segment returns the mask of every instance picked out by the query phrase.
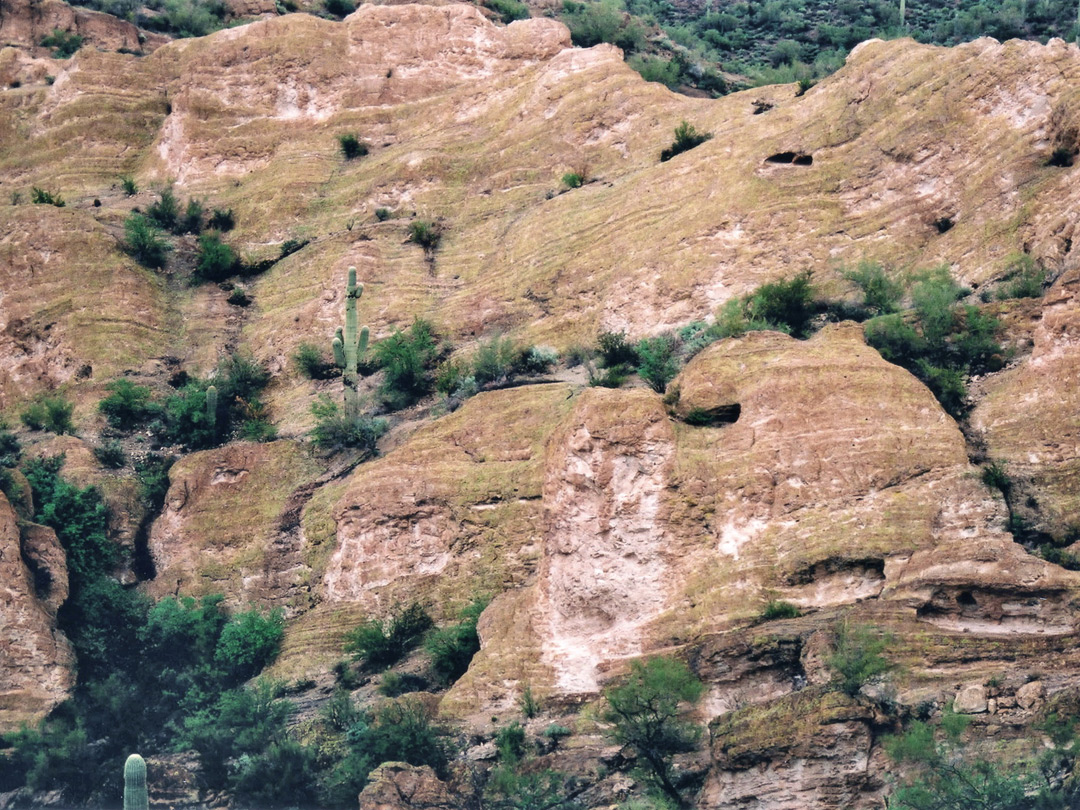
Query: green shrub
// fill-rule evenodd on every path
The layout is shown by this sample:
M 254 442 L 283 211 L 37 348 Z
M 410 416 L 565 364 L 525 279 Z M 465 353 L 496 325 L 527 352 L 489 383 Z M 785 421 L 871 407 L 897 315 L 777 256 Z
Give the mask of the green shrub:
M 751 319 L 785 327 L 795 337 L 802 338 L 807 336 L 813 311 L 814 292 L 811 280 L 813 271 L 805 271 L 792 278 L 760 286 L 750 298 L 746 306 Z
M 164 400 L 160 417 L 150 427 L 162 442 L 169 444 L 179 444 L 191 449 L 202 449 L 215 446 L 227 430 L 226 420 L 218 417 L 229 410 L 221 404 L 220 397 L 216 417 L 211 419 L 207 410 L 207 382 L 193 379 Z
M 135 196 L 138 192 L 138 187 L 134 178 L 126 175 L 121 177 L 120 180 L 122 189 L 127 196 Z
M 362 662 L 369 669 L 385 668 L 396 663 L 421 641 L 423 636 L 433 625 L 431 618 L 419 603 L 414 602 L 406 608 L 396 607 L 389 617 L 381 620 L 369 619 L 347 634 L 345 650 L 356 660 Z
M 904 285 L 890 279 L 883 266 L 878 262 L 862 261 L 855 270 L 844 273 L 844 278 L 856 285 L 863 294 L 863 304 L 875 314 L 884 315 L 896 312 L 904 292 Z
M 351 133 L 337 135 L 341 151 L 346 160 L 350 160 L 367 155 L 369 151 L 368 145 L 358 139 L 356 135 Z M 327 0 L 328 5 L 332 3 L 343 7 L 340 12 L 329 12 L 338 16 L 344 16 L 353 11 L 348 0 Z
M 799 608 L 795 604 L 780 600 L 770 600 L 762 611 L 760 618 L 764 621 L 770 621 L 780 619 L 795 618 L 801 615 Z
M 638 357 L 634 346 L 629 342 L 625 333 L 621 331 L 617 333 L 608 331 L 600 334 L 597 341 L 600 365 L 606 368 L 612 368 L 624 365 L 636 366 L 638 362 Z
M 510 338 L 495 336 L 479 346 L 473 358 L 472 365 L 472 375 L 476 383 L 480 386 L 505 382 L 512 374 L 518 355 L 516 348 Z
M 661 83 L 673 91 L 680 85 L 682 75 L 681 66 L 677 60 L 645 55 L 632 57 L 628 62 L 629 66 L 640 74 L 645 81 Z M 674 151 L 675 145 L 669 149 L 663 150 L 660 161 L 666 161 L 683 151 L 694 147 L 690 146 Z M 695 146 L 704 141 L 699 141 Z
M 235 226 L 235 216 L 232 209 L 220 209 L 214 208 L 208 223 L 208 228 L 221 232 L 226 232 L 232 230 Z
M 556 723 L 552 723 L 544 729 L 543 734 L 546 737 L 553 740 L 557 740 L 572 735 L 572 730 L 562 725 Z
M 674 130 L 675 138 L 671 146 L 661 152 L 660 161 L 665 162 L 674 157 L 698 146 L 712 138 L 712 133 L 699 133 L 694 126 L 683 120 Z
M 105 417 L 111 427 L 117 430 L 130 430 L 155 416 L 161 409 L 152 401 L 150 388 L 138 385 L 126 378 L 120 378 L 107 384 L 106 389 L 110 393 L 98 403 L 98 409 Z
M 261 752 L 239 756 L 229 780 L 232 795 L 251 806 L 270 808 L 292 808 L 306 806 L 314 793 L 317 780 L 318 753 L 315 748 L 287 738 L 273 741 Z
M 422 677 L 409 673 L 399 673 L 388 671 L 382 676 L 378 690 L 381 695 L 388 697 L 395 697 L 414 692 L 425 691 L 428 687 L 427 681 Z
M 266 387 L 270 380 L 270 375 L 266 368 L 247 355 L 238 352 L 234 352 L 219 363 L 216 374 L 217 386 L 223 399 L 228 400 L 238 399 L 251 400 Z
M 43 38 L 40 43 L 41 47 L 53 48 L 53 58 L 64 59 L 69 58 L 81 48 L 84 43 L 84 37 L 72 32 L 67 32 L 54 28 L 52 33 Z
M 300 374 L 310 379 L 330 379 L 339 373 L 336 367 L 326 356 L 321 348 L 313 343 L 303 342 L 298 345 L 292 359 L 297 370 Z
M 926 351 L 926 344 L 919 332 L 900 315 L 896 314 L 875 318 L 867 322 L 864 328 L 864 334 L 868 344 L 877 349 L 885 360 L 910 368 L 913 366 L 915 360 Z
M 865 625 L 850 625 L 846 620 L 838 624 L 835 631 L 834 650 L 827 663 L 835 671 L 834 682 L 836 686 L 850 696 L 855 697 L 863 685 L 872 678 L 890 671 L 894 667 L 882 654 L 890 642 L 890 638 L 873 627 Z
M 67 555 L 67 565 L 73 588 L 108 573 L 119 560 L 118 548 L 108 537 L 108 511 L 98 491 L 94 487 L 80 488 L 65 481 L 59 474 L 64 461 L 63 455 L 30 460 L 23 469 L 33 494 L 35 509 L 35 521 L 53 528 Z
M 1012 254 L 1007 261 L 1005 282 L 997 289 L 997 299 L 1002 300 L 1024 298 L 1038 298 L 1042 296 L 1044 285 L 1046 281 L 1046 271 L 1037 266 L 1033 258 L 1027 254 Z
M 590 47 L 602 43 L 609 43 L 621 48 L 628 54 L 644 46 L 646 31 L 641 22 L 623 13 L 614 2 L 564 2 L 563 21 L 570 30 L 573 44 L 578 47 Z
M 519 707 L 523 715 L 528 719 L 534 718 L 540 712 L 540 705 L 533 692 L 530 684 L 527 683 L 524 687 L 522 694 L 518 702 Z
M 347 417 L 338 406 L 327 396 L 323 395 L 310 407 L 317 422 L 310 435 L 315 445 L 325 451 L 335 452 L 345 448 L 354 448 L 362 451 L 365 458 L 377 455 L 377 440 L 386 432 L 387 424 L 385 420 L 362 415 L 354 420 Z
M 347 734 L 347 739 L 354 754 L 365 757 L 373 768 L 387 761 L 401 761 L 416 766 L 429 766 L 441 777 L 446 778 L 448 761 L 446 748 L 441 739 L 441 732 L 430 721 L 422 703 L 416 699 L 406 699 L 387 703 L 379 708 L 373 717 L 369 716 L 355 724 Z
M 475 388 L 475 381 L 471 374 L 471 363 L 461 360 L 449 359 L 440 364 L 435 373 L 435 387 L 437 391 L 448 396 L 456 394 L 467 380 L 471 380 Z
M 1007 496 L 1011 490 L 1012 486 L 1012 481 L 1003 463 L 996 461 L 983 468 L 981 474 L 981 480 L 988 488 L 1000 491 L 1003 495 Z
M 64 207 L 66 203 L 59 193 L 51 192 L 33 185 L 31 192 L 31 201 L 35 204 L 43 204 L 52 205 L 56 207 Z
M 202 203 L 194 199 L 190 199 L 187 204 L 184 215 L 178 224 L 178 229 L 185 233 L 199 234 L 203 227 L 204 209 Z
M 160 193 L 158 201 L 150 205 L 146 211 L 146 216 L 156 225 L 160 228 L 167 231 L 177 231 L 180 223 L 180 208 L 179 203 L 171 188 L 166 188 Z
M 375 217 L 380 222 L 386 221 L 394 215 L 390 208 L 383 207 L 375 208 Z
M 15 434 L 11 432 L 7 424 L 4 420 L 0 419 L 0 467 L 15 467 L 18 463 L 22 455 L 22 451 L 21 444 Z
M 507 726 L 499 730 L 495 738 L 496 747 L 498 751 L 500 762 L 512 765 L 520 761 L 526 755 L 526 739 L 525 730 L 518 721 L 513 721 Z
M 568 172 L 562 176 L 561 183 L 569 189 L 575 189 L 581 187 L 584 182 L 582 175 L 575 172 Z
M 614 724 L 613 735 L 619 744 L 631 746 L 637 752 L 643 775 L 679 806 L 683 806 L 684 801 L 673 781 L 672 759 L 675 754 L 696 749 L 701 736 L 701 728 L 681 718 L 683 704 L 694 703 L 702 696 L 705 687 L 683 662 L 668 658 L 653 658 L 646 662 L 633 661 L 628 679 L 622 685 L 608 688 L 604 693 L 608 706 L 604 718 Z
M 93 449 L 94 456 L 102 465 L 110 468 L 117 469 L 124 467 L 128 461 L 122 444 L 118 441 L 114 439 L 105 441 L 102 445 L 98 446 Z
M 497 13 L 503 23 L 508 24 L 517 20 L 528 19 L 530 15 L 528 6 L 518 0 L 487 0 L 487 6 Z
M 230 293 L 226 300 L 228 304 L 240 307 L 245 307 L 250 305 L 252 300 L 242 288 L 236 286 Z
M 196 274 L 205 281 L 220 281 L 237 272 L 240 264 L 238 257 L 231 247 L 221 241 L 220 235 L 213 231 L 200 235 L 198 242 L 198 251 L 196 261 Z
M 25 408 L 20 414 L 20 418 L 24 425 L 35 430 L 45 430 L 59 435 L 75 433 L 72 417 L 75 405 L 60 394 L 55 395 L 40 397 Z
M 638 359 L 638 373 L 655 392 L 664 393 L 668 384 L 678 372 L 679 366 L 675 353 L 675 342 L 670 336 L 664 335 L 656 337 L 641 339 L 634 348 Z
M 254 676 L 277 657 L 284 635 L 284 613 L 278 608 L 265 615 L 254 609 L 233 616 L 223 628 L 214 652 L 214 661 L 235 682 L 244 681 Z
M 375 345 L 373 352 L 376 363 L 384 372 L 384 379 L 378 391 L 385 405 L 392 410 L 398 410 L 409 406 L 432 391 L 433 381 L 430 371 L 438 358 L 437 338 L 433 326 L 427 321 L 417 317 L 407 333 L 398 331 Z
M 125 236 L 124 249 L 142 266 L 152 269 L 160 269 L 165 266 L 169 252 L 173 249 L 160 229 L 148 218 L 140 214 L 133 213 L 125 221 Z
M 480 648 L 479 637 L 476 630 L 479 617 L 489 602 L 485 597 L 475 600 L 462 611 L 462 619 L 459 623 L 437 630 L 429 634 L 424 644 L 432 659 L 432 670 L 437 680 L 442 683 L 448 685 L 456 681 L 467 671 L 473 657 Z
M 408 240 L 423 247 L 427 253 L 433 253 L 439 246 L 443 231 L 441 224 L 435 221 L 423 220 L 416 220 L 410 223 Z

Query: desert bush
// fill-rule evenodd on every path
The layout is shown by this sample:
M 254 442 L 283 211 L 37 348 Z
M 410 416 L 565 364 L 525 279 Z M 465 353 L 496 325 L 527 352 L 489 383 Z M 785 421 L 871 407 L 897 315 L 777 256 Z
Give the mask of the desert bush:
M 428 220 L 416 220 L 410 223 L 408 241 L 418 244 L 430 253 L 434 252 L 438 247 L 441 241 L 443 230 L 440 223 Z
M 1015 254 L 1009 258 L 1007 269 L 1007 275 L 1003 284 L 998 288 L 996 297 L 1001 300 L 1024 298 L 1038 298 L 1042 296 L 1047 274 L 1045 270 L 1037 266 L 1034 260 L 1027 254 Z
M 133 213 L 125 221 L 125 237 L 124 248 L 140 265 L 152 269 L 160 269 L 164 267 L 169 253 L 173 246 L 166 240 L 162 231 L 149 219 L 141 214 Z
M 763 621 L 767 621 L 790 618 L 795 618 L 801 615 L 799 608 L 792 603 L 780 600 L 772 600 L 767 603 L 760 616 Z
M 239 287 L 235 287 L 230 293 L 226 300 L 228 304 L 240 307 L 246 307 L 250 305 L 252 301 L 251 297 L 247 294 L 245 290 Z
M 284 635 L 284 613 L 279 607 L 265 614 L 255 608 L 235 615 L 223 627 L 214 651 L 214 661 L 227 678 L 234 682 L 243 682 L 254 676 L 275 659 L 279 651 Z
M 422 640 L 423 636 L 433 625 L 431 618 L 420 603 L 415 602 L 404 608 L 397 606 L 385 619 L 369 619 L 361 624 L 347 635 L 345 649 L 355 660 L 360 661 L 369 669 L 384 668 L 395 664 Z
M 442 739 L 443 733 L 432 724 L 422 703 L 418 700 L 406 699 L 386 703 L 375 712 L 374 716 L 370 715 L 359 721 L 347 732 L 347 739 L 354 754 L 364 756 L 372 768 L 386 761 L 401 761 L 416 766 L 430 766 L 441 778 L 447 775 L 448 760 L 447 751 Z
M 43 204 L 52 205 L 56 207 L 64 207 L 66 203 L 58 192 L 51 192 L 34 185 L 31 190 L 31 202 L 35 204 Z
M 668 384 L 678 372 L 679 366 L 675 353 L 675 342 L 670 336 L 663 335 L 656 337 L 644 338 L 635 345 L 635 352 L 638 358 L 638 372 L 642 379 L 646 381 L 653 390 L 659 393 L 665 393 Z
M 310 243 L 310 239 L 289 239 L 282 243 L 279 252 L 279 260 L 283 259 L 299 251 Z
M 481 386 L 494 383 L 502 383 L 512 375 L 518 355 L 516 348 L 510 338 L 496 336 L 480 344 L 472 360 L 472 375 L 476 383 Z
M 889 637 L 874 627 L 865 625 L 852 625 L 843 620 L 835 627 L 833 652 L 828 659 L 828 664 L 834 671 L 834 684 L 851 697 L 857 695 L 862 686 L 874 677 L 888 672 L 894 666 L 882 655 L 889 643 Z
M 433 386 L 431 371 L 439 355 L 436 333 L 431 323 L 417 317 L 407 332 L 398 331 L 375 345 L 373 352 L 376 363 L 384 372 L 384 379 L 378 391 L 385 405 L 392 410 L 397 410 L 411 405 L 431 391 Z
M 120 178 L 121 186 L 126 196 L 135 196 L 138 192 L 138 187 L 134 178 L 126 175 Z
M 600 365 L 606 368 L 612 368 L 623 365 L 637 366 L 638 357 L 634 347 L 627 338 L 625 332 L 608 332 L 602 333 L 598 336 L 597 343 Z
M 455 395 L 467 381 L 472 381 L 472 388 L 476 387 L 475 380 L 471 375 L 472 364 L 463 360 L 448 359 L 438 366 L 435 373 L 435 389 L 446 396 Z
M 367 155 L 369 151 L 368 145 L 358 139 L 356 135 L 351 133 L 345 133 L 338 136 L 339 147 L 346 160 L 350 160 Z M 342 6 L 341 12 L 329 12 L 338 16 L 344 16 L 354 10 L 348 0 L 327 0 L 328 7 L 331 3 Z
M 189 199 L 183 215 L 178 224 L 178 228 L 183 232 L 195 234 L 199 234 L 203 228 L 204 210 L 202 203 L 194 199 Z
M 310 379 L 328 379 L 337 375 L 338 371 L 335 365 L 329 360 L 320 347 L 312 343 L 303 342 L 298 345 L 292 357 L 295 366 L 299 373 Z
M 84 38 L 76 33 L 53 28 L 52 33 L 43 38 L 39 43 L 42 47 L 53 48 L 53 58 L 64 59 L 69 58 L 81 48 L 84 43 Z
M 666 59 L 662 57 L 646 55 L 639 56 L 635 55 L 628 60 L 629 66 L 639 73 L 645 81 L 660 83 L 673 90 L 679 86 L 682 76 L 681 64 L 675 59 Z M 694 147 L 690 146 L 678 151 L 671 151 L 676 148 L 674 144 L 671 148 L 664 150 L 661 155 L 661 160 L 666 161 L 683 151 Z
M 584 182 L 584 178 L 579 174 L 575 172 L 568 172 L 562 176 L 561 183 L 568 189 L 573 189 L 581 187 Z
M 161 229 L 176 232 L 180 224 L 180 203 L 169 186 L 160 193 L 158 201 L 150 205 L 146 211 L 146 216 Z
M 479 638 L 476 630 L 479 617 L 488 604 L 487 598 L 478 598 L 469 604 L 461 613 L 461 622 L 430 632 L 425 642 L 425 647 L 431 656 L 433 673 L 438 681 L 446 685 L 452 684 L 466 672 L 473 657 L 480 648 Z
M 94 456 L 102 465 L 110 468 L 117 469 L 124 467 L 128 461 L 122 444 L 118 441 L 114 439 L 108 440 L 93 449 Z
M 399 673 L 388 671 L 382 676 L 378 690 L 381 695 L 388 697 L 395 697 L 414 692 L 425 691 L 428 687 L 428 681 L 420 676 L 409 673 Z
M 1003 463 L 996 461 L 982 468 L 981 477 L 982 482 L 989 488 L 1000 491 L 1004 495 L 1008 495 L 1012 487 L 1012 481 Z
M 675 138 L 671 146 L 661 152 L 660 161 L 665 162 L 674 157 L 698 146 L 713 138 L 711 133 L 698 132 L 694 126 L 683 120 L 676 128 L 674 132 Z
M 212 419 L 207 407 L 207 390 L 210 383 L 199 380 L 192 380 L 164 399 L 160 417 L 150 425 L 158 439 L 167 444 L 180 444 L 190 449 L 202 449 L 216 445 L 228 429 L 220 415 L 225 411 L 220 401 Z
M 27 406 L 20 414 L 20 418 L 24 425 L 35 430 L 45 430 L 59 435 L 75 433 L 72 418 L 75 405 L 61 394 L 41 396 Z
M 131 430 L 155 416 L 161 409 L 153 402 L 150 388 L 138 385 L 126 378 L 120 378 L 107 384 L 105 389 L 110 393 L 98 402 L 98 409 L 105 417 L 111 427 L 117 430 Z
M 212 231 L 199 236 L 195 271 L 197 276 L 208 281 L 221 281 L 237 272 L 240 264 L 239 258 L 230 246 L 222 242 L 219 234 Z
M 487 6 L 497 13 L 503 23 L 508 24 L 517 20 L 528 19 L 530 16 L 528 6 L 518 0 L 487 0 Z
M 388 220 L 394 215 L 390 208 L 383 207 L 379 207 L 375 209 L 375 217 L 380 223 Z
M 351 419 L 344 414 L 341 408 L 327 396 L 323 395 L 310 407 L 317 423 L 310 434 L 315 445 L 325 451 L 335 452 L 347 448 L 359 449 L 366 458 L 377 454 L 377 440 L 386 432 L 387 424 L 385 420 L 362 415 L 355 419 Z
M 853 270 L 844 273 L 844 278 L 856 285 L 863 294 L 863 304 L 875 314 L 884 315 L 896 312 L 905 290 L 902 284 L 889 278 L 884 268 L 879 262 L 863 261 Z
M 747 309 L 750 319 L 785 327 L 793 336 L 802 338 L 807 336 L 811 318 L 813 313 L 814 290 L 811 282 L 812 272 L 806 271 L 792 278 L 762 285 L 752 294 L 747 303 Z
M 208 222 L 208 228 L 221 232 L 226 232 L 232 230 L 235 226 L 235 216 L 232 209 L 220 209 L 214 208 Z
M 563 19 L 570 30 L 573 44 L 579 47 L 589 47 L 606 42 L 621 48 L 628 54 L 644 46 L 646 31 L 640 21 L 623 13 L 614 2 L 571 2 L 563 3 L 564 10 Z

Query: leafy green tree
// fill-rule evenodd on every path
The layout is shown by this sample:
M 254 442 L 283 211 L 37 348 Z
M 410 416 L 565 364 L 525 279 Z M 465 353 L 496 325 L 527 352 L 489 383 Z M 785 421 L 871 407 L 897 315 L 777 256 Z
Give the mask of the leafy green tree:
M 377 364 L 384 372 L 384 379 L 379 391 L 385 405 L 395 410 L 407 407 L 430 392 L 433 387 L 432 369 L 438 357 L 437 339 L 432 324 L 418 317 L 407 332 L 397 331 L 391 336 L 375 345 L 373 353 Z
M 480 616 L 488 603 L 487 598 L 478 598 L 469 604 L 462 612 L 460 622 L 437 630 L 429 634 L 424 644 L 432 658 L 432 669 L 437 679 L 444 684 L 450 684 L 456 681 L 467 671 L 473 657 L 480 649 L 480 644 L 477 626 Z
M 792 278 L 762 285 L 755 292 L 747 303 L 747 309 L 751 319 L 787 327 L 791 335 L 800 338 L 807 336 L 813 311 L 814 290 L 812 284 L 812 271 L 805 271 Z
M 221 281 L 236 272 L 240 264 L 239 259 L 231 247 L 221 241 L 220 235 L 212 231 L 199 236 L 196 264 L 196 274 L 201 278 L 208 281 Z
M 654 391 L 664 394 L 668 384 L 678 372 L 679 366 L 675 353 L 675 344 L 670 336 L 663 335 L 643 339 L 635 345 L 635 352 L 638 359 L 638 372 Z
M 682 718 L 684 705 L 697 702 L 705 687 L 684 663 L 675 659 L 660 657 L 644 662 L 632 661 L 630 677 L 621 685 L 607 689 L 604 694 L 608 705 L 604 718 L 614 724 L 613 735 L 619 743 L 633 747 L 643 763 L 643 772 L 664 794 L 682 808 L 686 803 L 674 782 L 671 767 L 673 755 L 695 749 L 701 737 L 701 727 Z
M 863 294 L 865 307 L 876 314 L 885 315 L 896 312 L 905 290 L 902 284 L 890 278 L 881 264 L 877 262 L 864 261 L 859 263 L 855 270 L 845 272 L 843 277 L 856 285 Z
M 126 378 L 120 378 L 107 384 L 106 389 L 110 394 L 98 402 L 98 410 L 105 416 L 111 427 L 118 430 L 131 429 L 150 418 L 158 412 L 157 406 L 153 403 L 150 388 L 138 385 Z

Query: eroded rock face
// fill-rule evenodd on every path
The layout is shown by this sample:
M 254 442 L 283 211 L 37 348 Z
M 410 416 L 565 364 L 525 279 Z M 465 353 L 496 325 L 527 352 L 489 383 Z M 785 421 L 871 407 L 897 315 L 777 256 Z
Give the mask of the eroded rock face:
M 1080 506 L 1080 392 L 1075 380 L 1080 379 L 1080 269 L 1070 257 L 1067 270 L 1048 291 L 1036 315 L 1030 356 L 985 382 L 985 397 L 972 412 L 971 424 L 984 435 L 989 456 L 1003 464 L 1007 473 L 1014 479 L 1016 491 L 1012 495 L 1018 514 L 1040 529 L 1061 540 L 1077 522 Z
M 448 789 L 429 766 L 414 766 L 399 762 L 390 762 L 379 766 L 371 773 L 368 783 L 359 796 L 359 810 L 450 810 L 460 806 Z
M 149 51 L 167 39 L 153 34 L 140 38 L 140 32 L 134 24 L 111 15 L 70 5 L 60 0 L 0 0 L 0 41 L 6 44 L 15 44 L 26 47 L 35 47 L 55 30 L 82 36 L 87 46 L 116 51 L 122 48 L 134 51 L 144 50 L 144 41 Z
M 286 506 L 294 491 L 318 477 L 323 468 L 298 445 L 284 440 L 267 444 L 240 443 L 188 455 L 170 469 L 170 486 L 163 511 L 150 530 L 149 547 L 157 575 L 146 586 L 153 597 L 223 593 L 234 606 L 250 602 L 288 607 L 306 591 L 308 570 L 301 557 L 302 537 L 296 532 L 295 518 L 289 521 Z
M 672 551 L 662 501 L 675 451 L 674 432 L 657 396 L 645 390 L 624 393 L 595 388 L 580 397 L 573 416 L 552 439 L 546 464 L 544 495 L 544 556 L 539 578 L 537 608 L 547 619 L 541 633 L 545 663 L 555 671 L 555 689 L 565 693 L 596 691 L 599 663 L 641 654 L 643 627 L 668 607 L 673 586 L 671 565 L 666 556 Z
M 0 729 L 15 730 L 23 723 L 33 724 L 64 699 L 74 684 L 74 658 L 69 642 L 56 626 L 56 610 L 67 596 L 67 577 L 65 557 L 54 532 L 44 527 L 28 526 L 21 535 L 15 512 L 0 492 L 0 627 L 4 627 L 0 639 Z

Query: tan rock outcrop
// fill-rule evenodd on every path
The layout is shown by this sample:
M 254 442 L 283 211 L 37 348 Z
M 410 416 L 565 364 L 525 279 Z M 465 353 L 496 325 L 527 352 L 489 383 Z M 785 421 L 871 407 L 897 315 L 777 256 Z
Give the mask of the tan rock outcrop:
M 38 47 L 42 39 L 57 30 L 83 37 L 86 46 L 109 50 L 127 49 L 133 51 L 151 50 L 168 40 L 160 35 L 142 33 L 134 24 L 105 13 L 70 5 L 60 0 L 0 0 L 0 44 L 27 47 Z
M 16 515 L 5 497 L 0 492 L 0 628 L 0 730 L 16 730 L 22 723 L 33 724 L 66 698 L 74 683 L 74 658 L 69 642 L 56 626 L 56 609 L 67 596 L 67 577 L 65 557 L 54 532 L 44 527 L 29 526 L 21 533 Z
M 302 558 L 303 539 L 295 516 L 289 517 L 289 497 L 318 477 L 324 468 L 295 442 L 281 441 L 265 444 L 239 443 L 188 455 L 170 469 L 170 486 L 162 513 L 152 526 L 148 544 L 156 571 L 156 578 L 147 583 L 147 591 L 154 597 L 224 593 L 231 605 L 270 604 L 289 608 L 306 607 L 310 573 Z
M 399 762 L 389 762 L 381 765 L 371 773 L 368 783 L 359 795 L 359 810 L 451 810 L 461 805 L 429 766 L 414 766 Z

